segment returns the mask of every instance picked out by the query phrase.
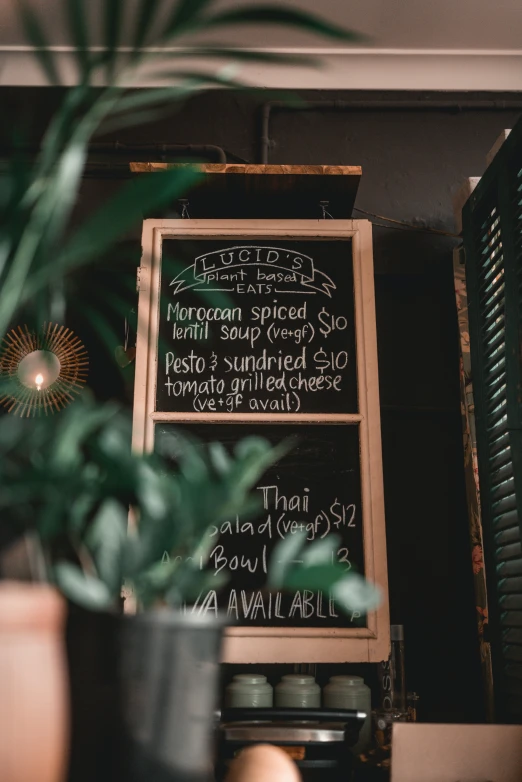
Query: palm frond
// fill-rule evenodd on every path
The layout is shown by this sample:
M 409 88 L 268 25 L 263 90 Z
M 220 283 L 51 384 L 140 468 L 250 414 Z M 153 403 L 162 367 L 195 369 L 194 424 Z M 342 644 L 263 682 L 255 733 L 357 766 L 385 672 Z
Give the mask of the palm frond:
M 123 18 L 123 2 L 120 0 L 105 0 L 104 36 L 106 72 L 109 83 L 113 82 L 118 55 L 117 49 L 120 39 L 120 34 Z
M 137 11 L 133 37 L 132 38 L 132 49 L 134 58 L 138 55 L 141 48 L 147 43 L 147 39 L 151 31 L 156 20 L 156 15 L 162 4 L 162 0 L 141 0 Z
M 53 55 L 49 48 L 46 37 L 40 19 L 31 6 L 24 0 L 19 0 L 20 8 L 20 15 L 26 37 L 33 47 L 36 58 L 46 77 L 51 84 L 58 86 L 61 82 Z
M 105 114 L 114 104 L 116 98 L 111 90 L 106 90 L 102 96 L 74 127 L 74 131 L 61 153 L 57 145 L 55 155 L 49 157 L 49 172 L 42 176 L 37 172 L 26 194 L 27 203 L 22 204 L 28 210 L 27 219 L 23 230 L 12 250 L 0 293 L 0 335 L 3 335 L 17 309 L 28 297 L 30 271 L 36 277 L 45 273 L 38 289 L 44 288 L 50 279 L 49 272 L 52 267 L 52 253 L 66 225 L 76 198 L 87 155 L 87 142 Z
M 131 181 L 118 192 L 101 210 L 97 212 L 82 225 L 53 261 L 54 273 L 60 276 L 67 272 L 99 257 L 119 239 L 127 230 L 141 221 L 146 213 L 156 208 L 160 208 L 183 194 L 200 176 L 196 170 L 190 167 L 179 170 L 167 170 L 150 177 L 142 177 Z
M 69 31 L 74 48 L 74 55 L 76 60 L 79 73 L 79 79 L 80 83 L 88 84 L 90 81 L 91 67 L 90 44 L 88 32 L 88 26 L 86 10 L 84 0 L 65 0 Z
M 168 36 L 175 35 L 179 35 L 187 32 L 194 28 L 200 27 L 203 22 L 203 13 L 207 7 L 214 3 L 214 0 L 178 0 L 176 7 L 165 27 L 165 32 Z

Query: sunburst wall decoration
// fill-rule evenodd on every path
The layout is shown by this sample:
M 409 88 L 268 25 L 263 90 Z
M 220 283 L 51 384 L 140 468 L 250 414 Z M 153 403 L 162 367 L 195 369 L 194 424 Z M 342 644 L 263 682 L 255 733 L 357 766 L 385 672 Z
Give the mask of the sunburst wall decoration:
M 0 403 L 7 408 L 8 412 L 28 417 L 43 413 L 47 414 L 56 412 L 65 407 L 82 390 L 87 376 L 88 366 L 88 355 L 81 340 L 67 327 L 50 323 L 45 325 L 37 332 L 33 332 L 26 326 L 13 329 L 7 333 L 0 347 Z

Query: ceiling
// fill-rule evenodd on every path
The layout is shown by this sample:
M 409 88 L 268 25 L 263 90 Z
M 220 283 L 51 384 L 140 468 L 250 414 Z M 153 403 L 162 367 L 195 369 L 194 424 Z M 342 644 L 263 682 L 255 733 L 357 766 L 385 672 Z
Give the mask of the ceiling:
M 261 86 L 345 88 L 486 89 L 522 89 L 522 3 L 518 0 L 430 0 L 321 0 L 286 0 L 287 5 L 323 15 L 331 21 L 365 35 L 365 39 L 354 48 L 326 38 L 302 34 L 288 28 L 243 27 L 213 35 L 212 39 L 243 47 L 312 51 L 320 52 L 327 66 L 319 75 L 306 69 L 280 69 L 252 66 L 245 70 L 245 78 Z M 36 84 L 40 78 L 27 55 L 27 42 L 17 18 L 17 0 L 0 0 L 0 84 Z M 63 0 L 31 0 L 44 19 L 50 44 L 62 48 L 70 43 L 64 21 Z M 97 33 L 103 0 L 88 0 L 92 43 L 101 43 Z M 238 7 L 237 0 L 216 0 L 217 7 Z M 136 0 L 126 0 L 127 18 L 132 19 Z M 122 44 L 129 40 L 128 29 L 123 28 Z M 67 52 L 61 52 L 65 63 Z

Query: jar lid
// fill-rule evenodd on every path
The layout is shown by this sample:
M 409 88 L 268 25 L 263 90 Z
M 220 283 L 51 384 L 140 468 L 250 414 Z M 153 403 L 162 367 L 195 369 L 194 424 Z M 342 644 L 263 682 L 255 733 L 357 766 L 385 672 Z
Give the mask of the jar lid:
M 315 677 L 311 675 L 292 674 L 282 675 L 282 681 L 292 684 L 300 685 L 304 685 L 315 684 Z
M 359 686 L 365 683 L 363 677 L 354 675 L 336 675 L 329 678 L 329 683 L 333 683 L 346 686 Z
M 266 683 L 267 679 L 266 675 L 260 674 L 237 674 L 233 676 L 233 682 L 239 682 L 247 684 L 259 684 Z

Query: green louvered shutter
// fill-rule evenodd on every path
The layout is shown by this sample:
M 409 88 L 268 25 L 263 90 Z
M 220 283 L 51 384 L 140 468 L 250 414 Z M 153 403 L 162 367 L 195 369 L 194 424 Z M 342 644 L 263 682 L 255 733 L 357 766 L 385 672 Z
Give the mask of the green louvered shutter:
M 470 327 L 472 369 L 486 568 L 489 598 L 490 627 L 497 720 L 522 722 L 522 363 L 521 355 L 522 337 L 522 127 L 519 123 L 506 141 L 469 200 L 463 214 Z

